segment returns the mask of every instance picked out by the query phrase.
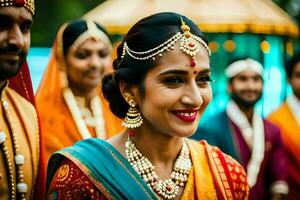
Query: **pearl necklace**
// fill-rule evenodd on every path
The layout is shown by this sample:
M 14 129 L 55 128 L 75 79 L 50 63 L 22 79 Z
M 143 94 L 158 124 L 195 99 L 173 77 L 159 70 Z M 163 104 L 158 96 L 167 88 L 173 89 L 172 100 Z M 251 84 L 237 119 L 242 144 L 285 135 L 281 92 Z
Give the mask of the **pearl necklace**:
M 20 196 L 22 200 L 25 200 L 25 196 L 28 190 L 28 186 L 24 181 L 23 166 L 25 162 L 25 158 L 24 155 L 20 154 L 19 144 L 17 139 L 17 135 L 15 132 L 15 123 L 14 123 L 9 110 L 9 105 L 7 101 L 2 98 L 1 100 L 4 110 L 5 115 L 6 115 L 9 127 L 11 131 L 11 134 L 13 142 L 13 146 L 15 154 L 14 159 L 15 164 L 17 173 L 17 183 L 16 187 L 17 191 L 21 196 Z M 12 162 L 9 156 L 9 152 L 6 143 L 6 134 L 0 129 L 0 144 L 2 148 L 5 157 L 6 163 L 8 167 L 8 171 L 10 179 L 11 189 L 11 198 L 9 198 L 13 200 L 16 199 L 14 177 L 12 166 Z
M 183 143 L 180 154 L 176 160 L 170 177 L 165 180 L 159 179 L 158 175 L 154 172 L 155 166 L 146 158 L 142 154 L 136 147 L 129 137 L 125 145 L 126 146 L 125 155 L 126 153 L 126 158 L 135 170 L 153 190 L 155 192 L 159 195 L 165 199 L 173 199 L 178 196 L 180 187 L 184 186 L 189 174 L 192 164 L 189 154 L 189 150 L 185 141 Z
M 84 139 L 91 138 L 91 135 L 82 116 L 82 114 L 76 102 L 75 96 L 74 95 L 70 88 L 65 88 L 63 91 L 63 96 L 68 107 L 70 111 L 77 128 L 83 140 Z M 103 112 L 100 99 L 99 96 L 95 96 L 91 101 L 91 107 L 92 111 L 95 121 L 95 127 L 96 135 L 98 138 L 102 138 L 104 139 L 106 134 L 105 131 L 105 126 L 104 121 Z

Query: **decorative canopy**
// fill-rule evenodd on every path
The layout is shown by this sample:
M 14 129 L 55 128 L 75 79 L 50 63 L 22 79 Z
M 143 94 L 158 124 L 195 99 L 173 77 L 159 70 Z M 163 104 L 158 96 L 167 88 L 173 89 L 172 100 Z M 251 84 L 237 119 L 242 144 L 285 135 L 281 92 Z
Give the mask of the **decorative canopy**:
M 187 16 L 197 23 L 202 30 L 203 31 L 209 33 L 228 33 L 226 32 L 239 33 L 248 32 L 262 34 L 270 34 L 290 36 L 294 37 L 298 36 L 298 27 L 294 24 L 289 16 L 280 8 L 270 0 L 108 0 L 90 11 L 83 16 L 84 18 L 93 20 L 105 26 L 111 34 L 123 34 L 127 32 L 132 25 L 142 18 L 157 12 L 170 11 L 177 12 Z

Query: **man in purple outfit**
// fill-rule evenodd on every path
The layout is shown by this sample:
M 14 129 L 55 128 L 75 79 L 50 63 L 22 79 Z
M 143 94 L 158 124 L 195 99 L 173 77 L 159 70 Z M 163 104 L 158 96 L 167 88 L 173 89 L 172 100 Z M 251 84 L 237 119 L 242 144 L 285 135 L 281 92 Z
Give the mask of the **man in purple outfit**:
M 288 192 L 287 177 L 287 168 L 286 159 L 283 148 L 279 129 L 274 125 L 259 115 L 254 109 L 255 105 L 262 95 L 263 81 L 262 76 L 263 72 L 263 68 L 261 64 L 253 59 L 248 58 L 238 60 L 231 63 L 227 68 L 225 72 L 229 80 L 228 90 L 231 95 L 231 99 L 228 104 L 226 110 L 212 117 L 200 125 L 193 139 L 205 139 L 210 144 L 218 146 L 224 152 L 230 155 L 239 161 L 247 171 L 247 176 L 250 189 L 250 200 L 283 199 Z

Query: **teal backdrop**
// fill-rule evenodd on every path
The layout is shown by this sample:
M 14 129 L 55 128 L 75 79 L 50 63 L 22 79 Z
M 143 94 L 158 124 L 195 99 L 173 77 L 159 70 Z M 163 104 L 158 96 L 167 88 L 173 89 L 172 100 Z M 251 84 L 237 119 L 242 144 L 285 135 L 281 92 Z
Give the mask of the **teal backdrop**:
M 213 51 L 211 58 L 212 78 L 216 81 L 212 83 L 213 93 L 213 99 L 208 108 L 204 114 L 203 119 L 211 115 L 224 109 L 230 97 L 227 92 L 227 79 L 224 74 L 224 71 L 229 61 L 237 57 L 245 57 L 249 56 L 261 62 L 264 67 L 264 86 L 263 95 L 261 101 L 257 104 L 256 108 L 264 117 L 279 106 L 286 96 L 286 94 L 290 92 L 290 89 L 286 82 L 284 66 L 286 60 L 293 52 L 293 44 L 286 38 L 281 36 L 271 35 L 263 35 L 247 33 L 233 34 L 224 33 L 222 34 L 207 34 L 210 42 L 210 47 Z

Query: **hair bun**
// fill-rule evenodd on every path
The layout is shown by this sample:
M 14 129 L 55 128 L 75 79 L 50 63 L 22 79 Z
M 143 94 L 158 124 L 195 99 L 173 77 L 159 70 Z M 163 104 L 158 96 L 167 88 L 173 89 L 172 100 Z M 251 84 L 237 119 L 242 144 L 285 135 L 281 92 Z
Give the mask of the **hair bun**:
M 108 74 L 104 76 L 102 80 L 102 91 L 105 98 L 109 103 L 110 108 L 113 113 L 118 117 L 120 118 L 124 118 L 128 109 L 128 105 L 127 103 L 122 96 L 118 86 L 115 81 L 114 78 L 114 74 Z

